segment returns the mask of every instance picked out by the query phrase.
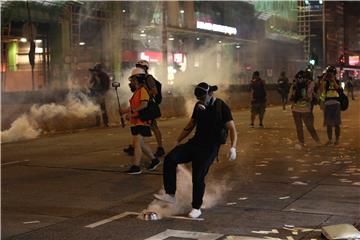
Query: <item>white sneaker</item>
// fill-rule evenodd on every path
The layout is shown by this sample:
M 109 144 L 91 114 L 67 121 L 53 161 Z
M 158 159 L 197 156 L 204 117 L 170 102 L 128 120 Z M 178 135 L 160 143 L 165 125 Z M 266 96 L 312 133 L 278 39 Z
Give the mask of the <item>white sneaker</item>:
M 296 150 L 301 150 L 304 146 L 304 145 L 300 143 L 296 143 L 294 147 L 295 147 Z
M 193 218 L 197 218 L 202 214 L 200 209 L 192 209 L 188 215 L 189 217 Z
M 156 194 L 152 195 L 157 199 L 165 202 L 171 203 L 175 203 L 176 201 L 176 200 L 175 196 L 173 196 L 169 194 Z

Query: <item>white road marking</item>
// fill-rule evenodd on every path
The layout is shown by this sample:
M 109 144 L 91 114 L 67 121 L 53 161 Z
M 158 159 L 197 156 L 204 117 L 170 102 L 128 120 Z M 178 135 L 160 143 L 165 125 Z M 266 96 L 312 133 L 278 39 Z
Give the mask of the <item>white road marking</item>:
M 118 214 L 109 218 L 98 221 L 88 225 L 84 227 L 88 228 L 94 228 L 108 223 L 116 220 L 130 215 L 135 215 L 137 216 L 141 213 L 135 212 L 124 212 L 120 214 Z M 193 218 L 181 216 L 172 216 L 168 217 L 165 218 L 168 218 L 179 219 L 197 221 L 202 221 L 205 219 L 203 218 Z
M 170 237 L 181 238 L 195 239 L 202 240 L 214 240 L 218 239 L 224 235 L 220 234 L 211 233 L 199 232 L 187 231 L 177 230 L 168 229 L 165 231 L 148 238 L 144 239 L 145 240 L 162 240 L 166 239 Z
M 8 162 L 1 164 L 1 166 L 10 165 L 24 162 L 28 162 L 31 160 L 22 160 L 20 161 L 16 161 Z
M 35 221 L 31 221 L 23 222 L 23 224 L 31 224 L 40 223 L 40 221 L 36 220 Z
M 119 214 L 103 220 L 90 224 L 84 227 L 89 228 L 94 228 L 99 226 L 113 221 L 127 216 L 130 215 L 137 215 L 140 213 L 132 212 L 126 212 Z
M 202 221 L 205 219 L 203 218 L 193 218 L 181 216 L 171 216 L 169 217 L 165 217 L 168 218 L 180 219 L 187 220 L 198 221 Z

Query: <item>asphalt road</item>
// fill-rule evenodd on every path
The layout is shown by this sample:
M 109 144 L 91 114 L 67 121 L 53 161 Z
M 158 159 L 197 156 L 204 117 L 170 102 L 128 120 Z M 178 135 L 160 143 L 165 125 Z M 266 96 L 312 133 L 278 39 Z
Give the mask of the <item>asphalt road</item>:
M 340 223 L 360 224 L 360 102 L 351 100 L 349 111 L 343 112 L 341 143 L 338 147 L 316 145 L 306 131 L 306 148 L 298 151 L 293 147 L 296 142 L 295 129 L 290 109 L 284 111 L 279 107 L 268 108 L 264 120 L 265 129 L 249 128 L 249 111 L 234 112 L 234 116 L 239 138 L 237 151 L 238 155 L 236 162 L 228 162 L 225 157 L 228 146 L 223 146 L 218 161 L 213 164 L 207 178 L 207 203 L 217 203 L 210 208 L 203 210 L 202 220 L 198 221 L 181 218 L 167 217 L 157 221 L 145 221 L 138 218 L 136 213 L 141 213 L 153 201 L 152 194 L 157 192 L 162 186 L 162 166 L 155 172 L 146 172 L 137 176 L 126 175 L 123 171 L 127 169 L 130 159 L 122 150 L 130 141 L 129 128 L 108 128 L 86 129 L 70 133 L 43 136 L 37 139 L 22 142 L 2 144 L 2 179 L 1 239 L 68 239 L 149 239 L 153 240 L 168 239 L 246 239 L 239 236 L 275 239 L 320 239 L 320 233 L 318 229 L 322 226 Z M 186 118 L 161 120 L 159 124 L 162 130 L 166 151 L 170 149 L 187 120 Z M 320 136 L 322 143 L 326 143 L 326 131 L 322 124 L 322 112 L 316 107 L 315 112 L 316 128 Z M 186 194 L 191 190 L 191 181 L 182 177 L 179 189 Z M 190 206 L 188 195 L 182 203 L 182 209 L 177 212 L 176 216 L 185 216 Z M 154 150 L 156 146 L 154 137 L 146 140 Z

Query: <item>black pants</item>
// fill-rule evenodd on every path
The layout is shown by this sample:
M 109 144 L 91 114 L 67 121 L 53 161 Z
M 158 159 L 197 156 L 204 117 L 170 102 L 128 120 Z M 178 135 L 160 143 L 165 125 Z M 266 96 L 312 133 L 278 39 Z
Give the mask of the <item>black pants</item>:
M 108 126 L 108 122 L 109 122 L 107 113 L 106 109 L 105 98 L 105 94 L 94 94 L 95 100 L 98 105 L 100 105 L 100 108 L 103 121 L 104 125 Z M 96 125 L 99 126 L 101 125 L 100 119 L 101 119 L 100 115 L 97 115 L 96 118 Z
M 189 142 L 178 146 L 171 151 L 165 158 L 163 172 L 164 187 L 167 194 L 175 194 L 176 190 L 176 170 L 178 164 L 192 162 L 192 174 L 193 192 L 193 196 L 192 207 L 196 209 L 200 209 L 203 201 L 203 197 L 205 190 L 205 177 L 208 172 L 210 166 L 218 154 L 219 146 L 215 145 L 212 147 L 205 147 Z

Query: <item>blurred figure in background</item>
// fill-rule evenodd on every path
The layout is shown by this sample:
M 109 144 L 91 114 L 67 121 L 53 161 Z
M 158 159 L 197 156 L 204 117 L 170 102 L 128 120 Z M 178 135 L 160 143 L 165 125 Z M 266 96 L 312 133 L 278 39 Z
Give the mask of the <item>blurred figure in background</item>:
M 321 94 L 320 98 L 324 105 L 324 124 L 327 128 L 328 141 L 325 145 L 332 145 L 333 143 L 338 146 L 340 136 L 341 114 L 341 109 L 339 97 L 339 91 L 341 91 L 340 82 L 336 78 L 337 69 L 333 66 L 329 66 L 325 69 L 325 73 L 322 78 L 320 84 L 320 89 Z M 335 142 L 333 142 L 332 133 L 333 127 L 335 130 Z
M 90 73 L 91 73 L 90 84 L 90 93 L 91 95 L 94 99 L 97 104 L 100 105 L 101 112 L 104 125 L 107 127 L 109 126 L 108 123 L 109 123 L 106 109 L 105 98 L 107 92 L 110 86 L 110 79 L 107 73 L 103 71 L 103 68 L 101 64 L 96 64 L 93 68 L 89 69 Z M 101 123 L 99 114 L 96 117 L 96 126 L 100 126 Z
M 264 127 L 263 122 L 264 115 L 266 107 L 266 98 L 265 81 L 260 78 L 260 75 L 258 71 L 254 71 L 253 74 L 252 79 L 250 85 L 250 90 L 252 91 L 251 112 L 251 122 L 250 127 L 254 127 L 254 122 L 257 114 L 258 116 L 259 114 L 259 127 L 262 128 Z
M 288 101 L 288 97 L 290 86 L 288 78 L 287 79 L 285 71 L 282 71 L 280 76 L 277 82 L 278 85 L 277 86 L 278 91 L 281 96 L 281 98 L 283 106 L 283 110 L 287 109 L 286 108 L 286 105 Z
M 350 76 L 349 75 L 346 85 L 347 91 L 347 95 L 349 96 L 351 95 L 352 100 L 355 100 L 354 93 L 353 78 Z
M 305 145 L 303 127 L 303 122 L 311 135 L 315 142 L 320 143 L 320 140 L 316 131 L 314 127 L 314 120 L 312 112 L 312 103 L 314 95 L 314 82 L 309 79 L 307 79 L 305 71 L 299 71 L 296 75 L 293 83 L 291 89 L 290 99 L 293 103 L 291 108 L 296 128 L 298 142 L 294 147 L 299 150 L 303 148 Z

